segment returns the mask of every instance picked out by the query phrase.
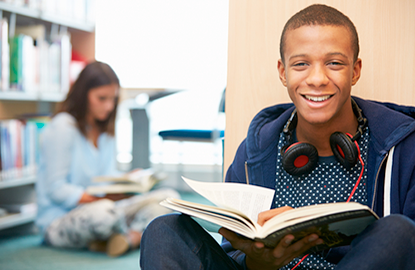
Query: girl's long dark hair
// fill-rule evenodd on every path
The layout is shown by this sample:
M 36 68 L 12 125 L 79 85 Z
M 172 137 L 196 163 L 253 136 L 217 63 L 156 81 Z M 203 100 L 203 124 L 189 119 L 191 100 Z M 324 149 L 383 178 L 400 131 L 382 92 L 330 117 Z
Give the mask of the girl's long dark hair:
M 87 125 L 86 118 L 88 107 L 88 94 L 91 89 L 102 86 L 113 84 L 120 85 L 119 80 L 116 74 L 108 64 L 96 61 L 89 64 L 83 69 L 76 80 L 71 87 L 66 98 L 62 103 L 58 112 L 66 112 L 72 115 L 77 120 L 78 127 L 83 135 L 86 136 Z M 106 132 L 113 136 L 115 132 L 115 120 L 118 101 L 118 97 L 116 98 L 114 108 L 107 119 L 102 121 L 95 120 L 101 133 Z

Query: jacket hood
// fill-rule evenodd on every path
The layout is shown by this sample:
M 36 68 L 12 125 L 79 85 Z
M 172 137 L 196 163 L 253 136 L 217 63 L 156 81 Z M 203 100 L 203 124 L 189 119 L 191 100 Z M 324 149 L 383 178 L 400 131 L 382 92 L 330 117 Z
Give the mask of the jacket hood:
M 380 152 L 387 151 L 407 137 L 407 136 L 415 131 L 415 107 L 409 106 L 403 106 L 391 103 L 383 103 L 381 102 L 364 100 L 356 97 L 353 98 L 362 110 L 364 116 L 370 119 L 368 123 L 370 133 L 376 150 Z M 386 126 L 385 123 L 389 123 Z
M 403 106 L 391 103 L 385 103 L 374 101 L 364 100 L 357 97 L 352 97 L 362 110 L 363 116 L 370 119 L 368 122 L 369 131 L 375 147 L 378 152 L 386 152 L 410 134 L 415 131 L 415 107 L 409 106 Z M 287 103 L 268 107 L 260 111 L 253 119 L 249 127 L 246 142 L 246 146 L 248 159 L 252 162 L 258 161 L 270 154 L 269 151 L 275 151 L 274 148 L 278 142 L 280 133 L 295 107 L 293 103 Z M 387 126 L 383 123 L 389 123 Z

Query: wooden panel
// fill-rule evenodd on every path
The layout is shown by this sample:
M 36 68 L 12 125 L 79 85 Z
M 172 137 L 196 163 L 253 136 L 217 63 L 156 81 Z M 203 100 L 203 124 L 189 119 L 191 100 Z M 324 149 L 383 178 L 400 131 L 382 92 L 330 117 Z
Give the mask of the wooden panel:
M 28 114 L 37 112 L 37 104 L 36 102 L 28 101 L 23 102 L 19 101 L 1 101 L 0 104 L 0 113 L 1 119 L 11 119 L 23 114 Z
M 71 33 L 71 41 L 73 49 L 79 53 L 89 62 L 95 61 L 95 33 L 93 32 L 74 31 L 72 32 Z
M 279 40 L 282 29 L 287 20 L 294 14 L 308 5 L 315 3 L 321 3 L 330 5 L 338 9 L 348 16 L 354 23 L 359 33 L 361 54 L 363 66 L 361 79 L 353 89 L 351 94 L 366 98 L 415 105 L 415 15 L 415 1 L 407 0 L 347 0 L 326 0 L 322 1 L 302 0 L 229 0 L 228 80 L 226 96 L 226 132 L 224 165 L 225 171 L 232 161 L 238 146 L 245 137 L 249 124 L 253 117 L 260 109 L 273 104 L 290 101 L 285 89 L 279 80 L 276 67 L 276 63 L 279 58 Z

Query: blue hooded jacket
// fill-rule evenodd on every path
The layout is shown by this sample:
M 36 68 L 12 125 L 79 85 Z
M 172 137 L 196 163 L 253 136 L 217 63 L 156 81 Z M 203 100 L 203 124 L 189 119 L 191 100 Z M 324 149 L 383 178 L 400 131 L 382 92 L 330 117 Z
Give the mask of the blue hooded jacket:
M 403 214 L 415 221 L 415 111 L 415 107 L 397 105 L 390 103 L 383 103 L 352 97 L 362 110 L 363 115 L 368 121 L 370 138 L 368 148 L 367 174 L 368 173 L 367 183 L 368 205 L 381 217 L 391 214 Z M 264 109 L 255 116 L 249 127 L 247 137 L 240 145 L 233 161 L 226 174 L 226 182 L 237 182 L 261 186 L 274 189 L 279 136 L 283 128 L 294 109 L 294 105 L 290 103 L 272 106 Z M 221 246 L 240 263 L 246 257 L 239 251 L 235 251 L 225 238 Z M 348 248 L 338 248 L 339 253 L 333 261 L 338 261 L 344 254 Z M 275 207 L 274 201 L 271 208 Z

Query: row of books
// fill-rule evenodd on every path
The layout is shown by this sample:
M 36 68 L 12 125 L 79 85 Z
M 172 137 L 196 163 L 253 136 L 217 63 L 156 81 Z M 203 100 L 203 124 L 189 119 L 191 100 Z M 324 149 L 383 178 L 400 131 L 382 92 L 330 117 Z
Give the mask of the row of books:
M 41 130 L 47 122 L 46 118 L 44 119 L 26 119 L 22 120 L 16 119 L 4 120 L 0 121 L 0 181 L 5 181 L 32 175 L 36 174 L 36 168 L 39 161 L 39 137 Z
M 2 216 L 6 216 L 10 214 L 14 214 L 18 213 L 23 214 L 36 214 L 37 212 L 37 204 L 34 202 L 30 203 L 24 203 L 4 204 L 0 204 L 0 219 Z
M 1 91 L 21 91 L 34 93 L 39 91 L 46 92 L 61 92 L 65 93 L 69 90 L 70 82 L 70 70 L 72 50 L 69 33 L 62 33 L 54 37 L 50 42 L 46 40 L 46 30 L 44 25 L 33 25 L 16 27 L 14 37 L 8 38 L 8 23 L 6 17 L 0 21 L 1 25 L 1 38 L 0 42 L 1 52 L 0 56 L 1 60 L 0 70 L 1 76 Z
M 1 0 L 0 2 L 4 2 L 15 6 L 22 7 L 26 7 L 30 9 L 42 12 L 44 14 L 50 15 L 56 17 L 64 18 L 68 20 L 75 20 L 80 22 L 93 23 L 95 22 L 95 0 Z

